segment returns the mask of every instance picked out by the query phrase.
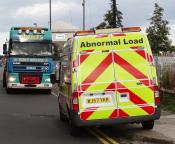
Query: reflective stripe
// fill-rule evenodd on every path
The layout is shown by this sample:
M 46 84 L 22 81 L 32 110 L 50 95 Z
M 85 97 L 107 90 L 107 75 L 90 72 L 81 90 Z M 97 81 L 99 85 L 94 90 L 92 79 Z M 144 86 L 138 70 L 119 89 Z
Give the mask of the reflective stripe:
M 129 100 L 135 104 L 139 106 L 140 105 L 144 105 L 147 107 L 140 107 L 149 114 L 153 114 L 155 109 L 155 108 L 147 103 L 141 98 L 139 98 L 141 97 L 135 94 L 130 90 L 125 87 L 126 86 L 122 86 L 126 88 L 127 89 L 118 89 L 119 94 L 120 93 L 124 93 L 128 92 L 129 94 L 130 99 Z

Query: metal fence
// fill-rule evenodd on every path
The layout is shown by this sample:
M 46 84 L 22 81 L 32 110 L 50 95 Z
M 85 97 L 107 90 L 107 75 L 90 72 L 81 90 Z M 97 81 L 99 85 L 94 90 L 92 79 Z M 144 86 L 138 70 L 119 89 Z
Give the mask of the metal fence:
M 168 90 L 170 90 L 175 92 L 175 57 L 171 56 L 154 56 L 156 64 L 158 77 L 159 84 L 162 90 L 163 89 L 170 91 Z

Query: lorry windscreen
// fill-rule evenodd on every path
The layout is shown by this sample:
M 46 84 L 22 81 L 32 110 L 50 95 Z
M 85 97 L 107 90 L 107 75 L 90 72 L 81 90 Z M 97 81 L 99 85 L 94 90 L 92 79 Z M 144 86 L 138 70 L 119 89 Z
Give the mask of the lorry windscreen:
M 52 55 L 52 49 L 51 44 L 47 43 L 34 43 L 28 42 L 26 43 L 13 43 L 12 46 L 11 51 L 11 55 L 29 55 L 44 56 L 48 56 Z

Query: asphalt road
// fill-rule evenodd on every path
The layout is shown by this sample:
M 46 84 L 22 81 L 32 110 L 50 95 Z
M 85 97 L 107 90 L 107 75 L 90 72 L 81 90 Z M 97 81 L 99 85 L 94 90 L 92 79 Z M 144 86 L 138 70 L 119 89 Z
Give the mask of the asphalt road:
M 59 118 L 57 106 L 56 97 L 51 95 L 43 94 L 38 93 L 40 92 L 30 91 L 24 91 L 22 92 L 16 91 L 15 94 L 6 94 L 5 90 L 2 87 L 2 80 L 0 82 L 0 144 L 83 144 L 94 144 L 99 143 L 97 139 L 86 131 L 85 130 L 80 138 L 74 138 L 70 136 L 67 124 L 59 121 Z M 2 73 L 0 71 L 0 78 L 2 79 Z
M 165 127 L 165 123 L 169 125 L 168 118 L 165 117 L 164 119 L 157 122 L 156 125 L 156 129 L 152 131 L 146 131 L 142 130 L 140 125 L 125 125 L 108 127 L 90 128 L 86 128 L 82 130 L 82 135 L 79 137 L 71 137 L 69 134 L 68 124 L 60 121 L 59 120 L 57 101 L 57 97 L 53 95 L 49 95 L 35 91 L 17 91 L 13 94 L 6 94 L 5 90 L 2 87 L 2 73 L 0 70 L 0 144 L 101 144 L 99 143 L 110 144 L 145 144 L 174 143 L 170 138 L 159 132 L 163 129 L 160 127 Z M 170 128 L 174 125 L 175 120 L 170 117 L 172 121 L 172 126 L 170 124 Z

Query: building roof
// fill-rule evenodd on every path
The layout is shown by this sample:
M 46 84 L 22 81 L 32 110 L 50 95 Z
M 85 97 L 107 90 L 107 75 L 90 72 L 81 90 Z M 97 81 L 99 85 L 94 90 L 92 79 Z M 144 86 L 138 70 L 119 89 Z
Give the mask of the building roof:
M 55 21 L 57 22 L 53 22 L 52 25 L 52 32 L 54 33 L 61 32 L 59 33 L 64 32 L 75 32 L 80 30 L 81 29 L 75 26 L 70 23 L 65 22 L 61 21 Z

